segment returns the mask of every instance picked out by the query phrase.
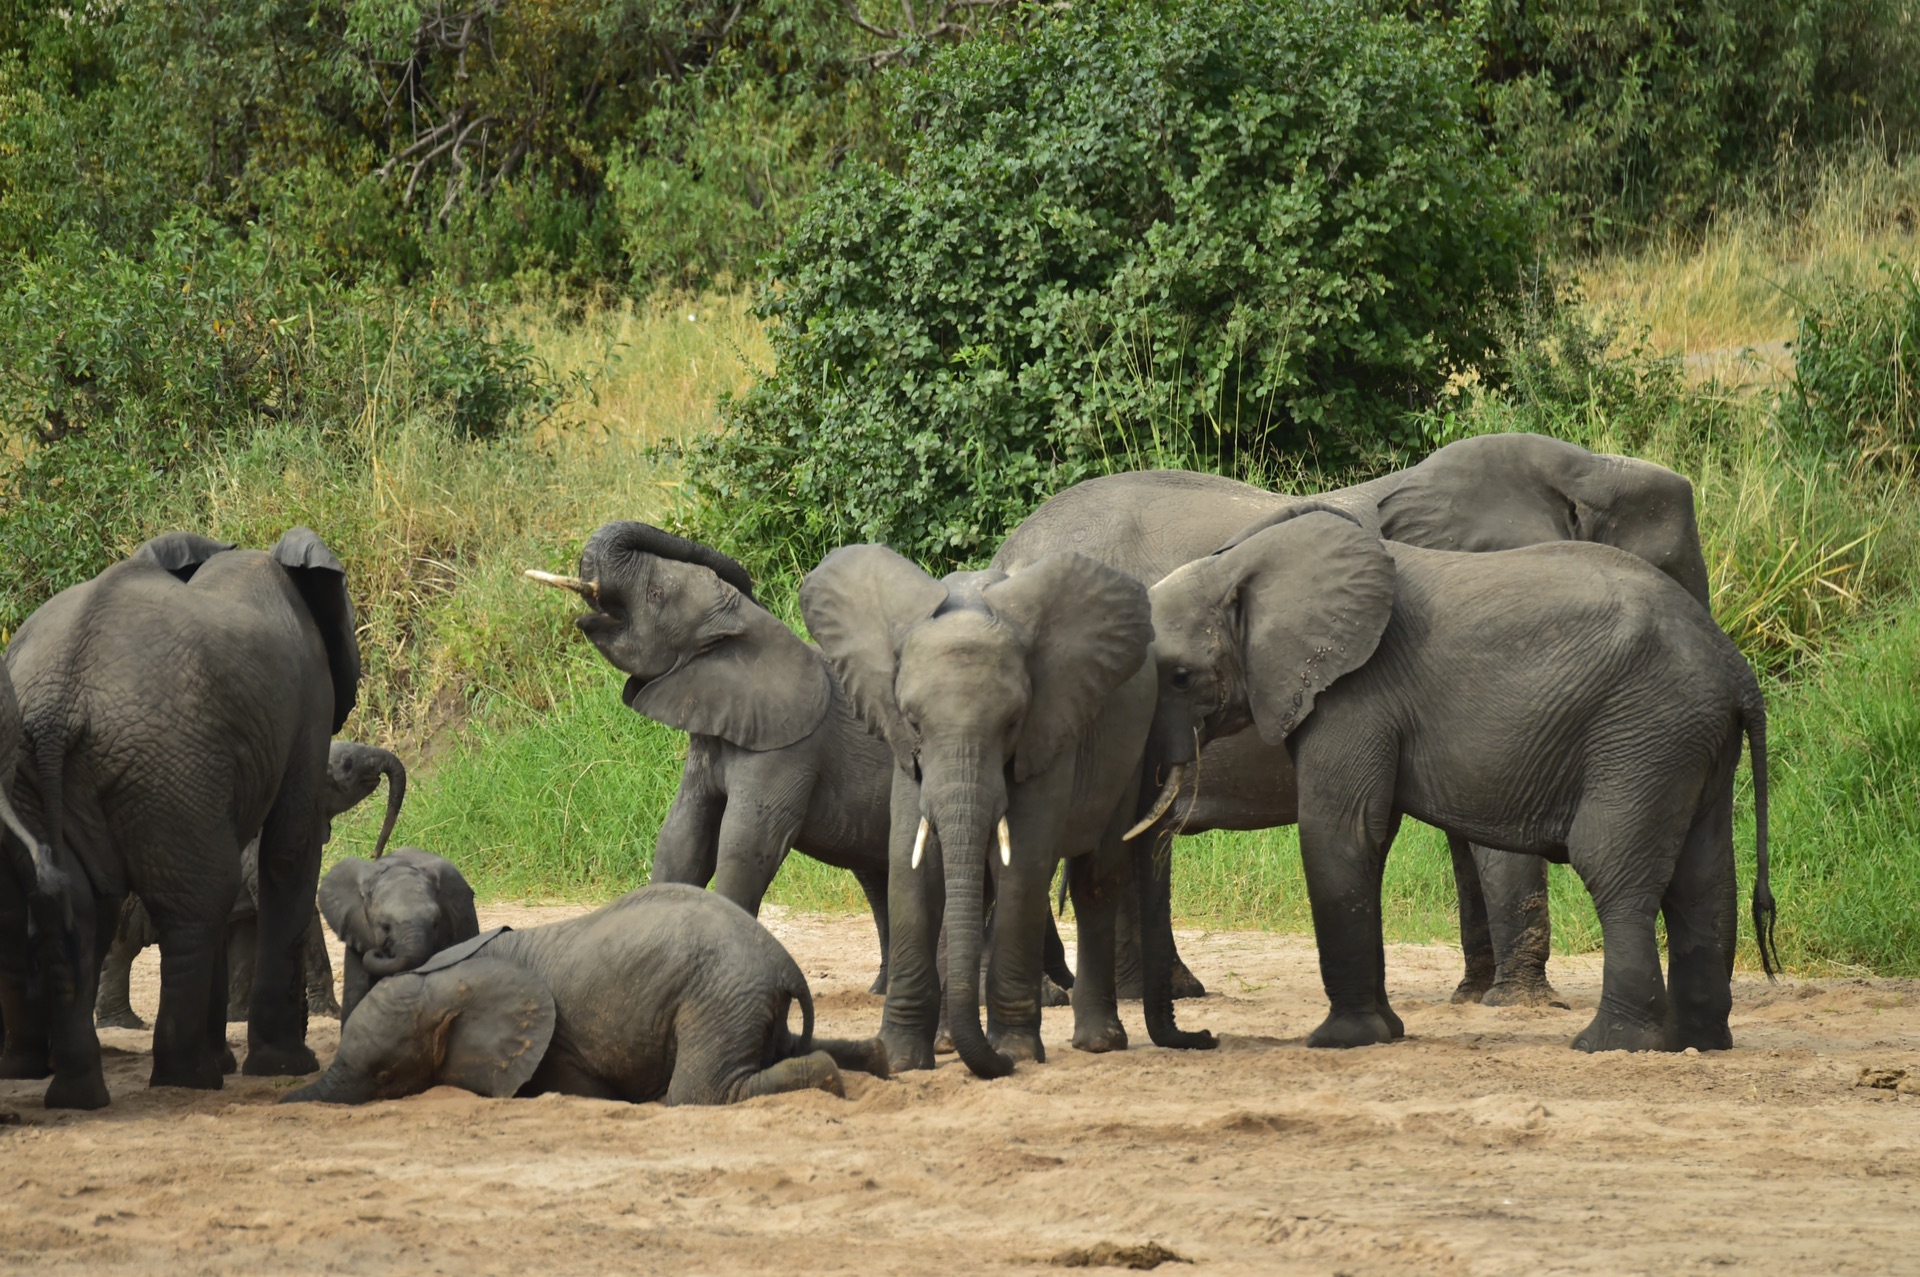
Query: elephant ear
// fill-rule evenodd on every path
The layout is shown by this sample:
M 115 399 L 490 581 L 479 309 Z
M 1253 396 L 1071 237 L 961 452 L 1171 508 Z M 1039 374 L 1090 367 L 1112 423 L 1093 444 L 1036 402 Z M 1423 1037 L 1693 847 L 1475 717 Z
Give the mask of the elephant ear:
M 1080 553 L 1061 552 L 1044 556 L 1028 567 L 982 589 L 982 598 L 995 616 L 1025 636 L 1032 693 L 1025 724 L 1015 748 L 1015 780 L 1022 781 L 1049 768 L 1065 747 L 1093 724 L 1108 696 L 1144 664 L 1153 636 L 1150 601 L 1144 583 Z
M 326 647 L 335 695 L 331 732 L 339 732 L 355 705 L 361 669 L 357 644 L 355 612 L 346 588 L 345 569 L 316 533 L 305 527 L 296 527 L 286 532 L 271 550 L 271 557 L 285 569 L 316 623 Z
M 428 974 L 422 1002 L 428 1016 L 440 1015 L 435 1046 L 434 1081 L 498 1099 L 513 1096 L 531 1079 L 548 1049 L 558 1014 L 550 988 L 534 971 L 508 959 L 479 955 L 439 967 Z
M 452 945 L 477 937 L 479 930 L 473 890 L 456 867 L 449 862 L 442 860 L 434 869 L 436 896 L 440 904 L 442 935 L 444 945 Z
M 800 602 L 806 624 L 844 686 L 856 712 L 868 728 L 892 747 L 899 768 L 911 775 L 916 742 L 897 704 L 895 689 L 900 648 L 911 628 L 932 616 L 948 600 L 948 588 L 907 559 L 881 544 L 842 547 L 829 554 L 801 585 Z
M 376 867 L 374 863 L 357 857 L 349 857 L 336 864 L 323 878 L 318 891 L 318 905 L 324 919 L 342 943 L 364 951 L 375 947 L 368 918 L 365 888 L 368 876 Z
M 153 538 L 142 544 L 129 556 L 130 560 L 154 563 L 184 583 L 190 580 L 200 566 L 216 555 L 236 548 L 235 544 L 217 540 L 193 532 L 172 531 Z
M 643 683 L 630 678 L 623 699 L 637 712 L 685 732 L 719 737 L 751 751 L 783 749 L 811 734 L 825 717 L 831 701 L 830 675 L 821 654 L 796 636 L 782 622 L 723 579 L 715 582 L 717 590 L 733 595 L 736 606 L 728 610 L 725 631 L 667 673 Z
M 1270 744 L 1280 744 L 1312 710 L 1316 695 L 1370 659 L 1391 616 L 1396 590 L 1396 567 L 1380 539 L 1341 513 L 1320 510 L 1296 513 L 1240 540 L 1218 556 L 1233 589 L 1227 602 L 1241 640 L 1250 709 L 1260 736 Z

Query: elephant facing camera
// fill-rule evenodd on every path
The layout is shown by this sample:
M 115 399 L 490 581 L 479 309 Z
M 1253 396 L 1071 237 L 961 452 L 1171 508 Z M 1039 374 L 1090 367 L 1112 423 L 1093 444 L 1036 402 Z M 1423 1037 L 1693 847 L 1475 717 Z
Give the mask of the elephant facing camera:
M 356 1007 L 381 979 L 420 967 L 436 954 L 479 934 L 472 890 L 452 862 L 417 848 L 403 847 L 376 861 L 350 857 L 331 868 L 318 889 L 320 912 L 344 946 L 341 1020 L 350 1019 Z

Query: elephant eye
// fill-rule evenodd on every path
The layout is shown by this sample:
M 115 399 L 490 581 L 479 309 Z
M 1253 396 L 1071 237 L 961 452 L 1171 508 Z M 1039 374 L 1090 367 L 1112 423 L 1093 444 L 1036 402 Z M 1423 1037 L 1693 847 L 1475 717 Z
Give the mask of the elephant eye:
M 1184 667 L 1176 667 L 1171 674 L 1170 681 L 1172 687 L 1178 691 L 1185 691 L 1190 689 L 1192 682 L 1191 671 Z

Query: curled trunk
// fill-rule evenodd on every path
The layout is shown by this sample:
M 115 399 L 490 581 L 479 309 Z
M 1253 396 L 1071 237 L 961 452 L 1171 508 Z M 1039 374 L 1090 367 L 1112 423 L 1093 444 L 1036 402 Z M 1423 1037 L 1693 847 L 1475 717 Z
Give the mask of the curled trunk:
M 377 860 L 383 855 L 405 799 L 407 776 L 405 766 L 397 756 L 387 751 L 382 751 L 383 755 L 380 770 L 388 779 L 388 800 L 383 822 L 372 858 Z
M 432 925 L 426 922 L 404 924 L 395 928 L 383 949 L 366 952 L 362 958 L 362 963 L 370 974 L 376 977 L 383 977 L 410 970 L 423 964 L 436 950 Z

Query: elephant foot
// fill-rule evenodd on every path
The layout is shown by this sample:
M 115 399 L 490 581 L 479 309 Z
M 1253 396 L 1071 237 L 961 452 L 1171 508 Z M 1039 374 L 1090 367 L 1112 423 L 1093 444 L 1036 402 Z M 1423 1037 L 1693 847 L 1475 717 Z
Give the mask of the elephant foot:
M 45 1054 L 22 1053 L 0 1054 L 0 1079 L 15 1080 L 35 1080 L 50 1077 L 53 1071 Z
M 1062 1007 L 1071 1005 L 1071 996 L 1068 990 L 1062 988 L 1050 977 L 1042 975 L 1040 1000 L 1042 1007 Z
M 111 1100 L 103 1077 L 98 1071 L 79 1076 L 57 1076 L 50 1084 L 44 1098 L 44 1106 L 49 1109 L 96 1110 L 108 1106 Z
M 880 1037 L 890 1074 L 935 1068 L 936 1043 L 918 1036 L 888 1031 L 883 1027 Z
M 129 1008 L 124 1008 L 97 1013 L 95 1019 L 96 1027 L 143 1030 L 148 1027 L 147 1023 Z
M 176 1087 L 200 1090 L 223 1090 L 224 1080 L 220 1059 L 209 1052 L 204 1057 L 191 1061 L 164 1061 L 156 1057 L 149 1082 L 150 1087 Z
M 1510 979 L 1496 981 L 1480 999 L 1482 1004 L 1493 1007 L 1510 1007 L 1539 1006 L 1569 1009 L 1569 1005 L 1544 978 L 1534 979 Z M 1456 995 L 1455 1001 L 1462 1000 Z
M 1346 1048 L 1389 1043 L 1395 1039 L 1395 1025 L 1378 1012 L 1331 1015 L 1306 1039 L 1310 1048 Z
M 1378 1013 L 1388 1026 L 1393 1040 L 1399 1040 L 1405 1038 L 1405 1030 L 1403 1021 L 1390 1007 L 1383 1002 L 1379 1008 Z
M 825 1051 L 840 1069 L 861 1072 L 884 1079 L 891 1075 L 887 1046 L 883 1040 L 877 1037 L 863 1040 L 847 1040 L 815 1038 L 812 1043 L 816 1050 Z
M 1614 1050 L 1635 1051 L 1666 1051 L 1675 1049 L 1665 1029 L 1657 1025 L 1648 1025 L 1614 1017 L 1603 1007 L 1590 1024 L 1570 1043 L 1573 1049 L 1589 1053 Z
M 1045 1063 L 1045 1049 L 1038 1032 L 1030 1029 L 1013 1029 L 990 1027 L 987 1036 L 990 1045 L 1000 1053 L 1015 1062 Z
M 331 986 L 316 986 L 307 990 L 307 1005 L 310 1016 L 322 1016 L 338 1020 L 342 1019 L 342 1010 Z
M 318 1061 L 313 1051 L 302 1043 L 293 1047 L 264 1043 L 250 1044 L 247 1057 L 241 1071 L 248 1076 L 302 1076 L 319 1071 Z
M 1465 973 L 1451 996 L 1451 1002 L 1455 1004 L 1482 1003 L 1486 996 L 1496 985 L 1496 974 L 1491 964 L 1469 963 Z
M 1170 971 L 1172 995 L 1175 1000 L 1204 998 L 1207 992 L 1203 983 L 1196 977 L 1182 960 L 1176 957 Z M 1143 984 L 1138 964 L 1120 969 L 1116 977 L 1116 996 L 1122 1000 L 1139 1000 L 1143 998 Z
M 1733 1042 L 1730 1027 L 1723 1019 L 1716 1025 L 1679 1026 L 1674 1036 L 1675 1050 L 1695 1049 L 1703 1052 L 1733 1049 Z
M 1128 1036 L 1124 1027 L 1117 1018 L 1098 1020 L 1086 1026 L 1076 1025 L 1071 1044 L 1075 1049 L 1091 1053 L 1124 1052 L 1128 1046 Z

